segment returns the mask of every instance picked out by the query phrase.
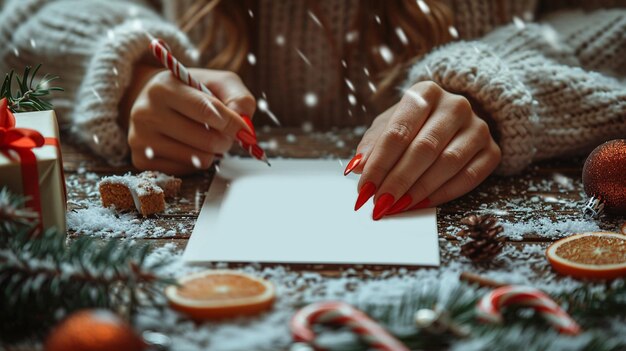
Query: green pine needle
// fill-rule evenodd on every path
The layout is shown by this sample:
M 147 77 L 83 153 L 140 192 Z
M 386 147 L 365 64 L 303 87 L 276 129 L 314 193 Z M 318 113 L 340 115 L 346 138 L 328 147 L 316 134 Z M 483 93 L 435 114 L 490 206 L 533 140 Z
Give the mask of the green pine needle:
M 25 67 L 23 74 L 21 76 L 16 74 L 13 70 L 6 74 L 0 92 L 0 98 L 6 98 L 8 102 L 8 108 L 13 112 L 21 112 L 49 110 L 53 108 L 52 104 L 44 98 L 54 91 L 63 91 L 61 87 L 50 86 L 53 81 L 60 78 L 57 76 L 47 74 L 43 76 L 39 82 L 35 82 L 36 76 L 42 64 L 38 64 L 33 70 L 30 66 Z M 17 91 L 13 92 L 16 87 Z
M 52 229 L 34 236 L 32 232 L 33 224 L 25 225 L 15 220 L 9 220 L 14 226 L 6 226 L 8 230 L 1 233 L 0 248 L 0 310 L 2 314 L 0 321 L 0 342 L 18 340 L 31 336 L 38 336 L 64 315 L 83 308 L 108 308 L 127 316 L 134 314 L 140 306 L 155 306 L 156 297 L 162 293 L 164 286 L 175 282 L 155 274 L 156 270 L 168 262 L 146 263 L 146 258 L 150 253 L 149 247 L 125 241 L 112 240 L 107 242 L 90 237 L 83 237 L 66 244 L 66 234 Z M 0 204 L 7 203 L 14 207 L 23 204 L 23 198 L 11 195 L 6 189 L 0 192 Z

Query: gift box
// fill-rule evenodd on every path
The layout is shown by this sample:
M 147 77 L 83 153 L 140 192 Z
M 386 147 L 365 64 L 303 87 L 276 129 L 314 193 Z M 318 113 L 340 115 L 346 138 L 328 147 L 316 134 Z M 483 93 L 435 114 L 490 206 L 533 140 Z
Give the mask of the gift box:
M 65 182 L 63 174 L 57 119 L 53 111 L 16 113 L 14 121 L 4 123 L 0 130 L 0 188 L 6 187 L 15 194 L 21 194 L 27 197 L 26 205 L 40 214 L 40 228 L 45 229 L 54 227 L 65 232 L 66 204 Z

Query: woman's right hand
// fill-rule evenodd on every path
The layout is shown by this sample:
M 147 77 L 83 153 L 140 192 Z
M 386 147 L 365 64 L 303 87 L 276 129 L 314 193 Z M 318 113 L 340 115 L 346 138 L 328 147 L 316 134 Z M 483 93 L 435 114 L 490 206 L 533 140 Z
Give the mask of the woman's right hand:
M 212 97 L 183 83 L 166 70 L 144 67 L 133 77 L 136 84 L 128 89 L 132 97 L 134 88 L 136 98 L 132 101 L 128 101 L 128 143 L 131 151 L 132 165 L 141 170 L 155 170 L 177 175 L 186 174 L 211 167 L 215 154 L 222 154 L 229 150 L 234 140 L 255 138 L 252 131 L 240 116 L 252 116 L 256 107 L 255 99 L 237 75 L 233 72 L 204 69 L 190 69 L 190 73 L 209 88 L 216 96 Z M 143 74 L 144 79 L 136 77 Z

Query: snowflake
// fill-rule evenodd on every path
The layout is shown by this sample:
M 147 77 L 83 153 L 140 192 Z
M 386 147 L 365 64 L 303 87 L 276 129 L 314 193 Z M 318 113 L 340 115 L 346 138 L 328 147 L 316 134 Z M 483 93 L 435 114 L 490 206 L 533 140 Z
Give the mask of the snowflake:
M 317 16 L 312 12 L 309 9 L 308 14 L 308 15 L 318 26 L 323 28 L 323 26 L 321 22 Z
M 357 104 L 357 100 L 355 96 L 356 95 L 350 94 L 348 94 L 348 101 L 349 101 L 351 105 L 355 106 Z
M 248 13 L 250 17 L 250 18 L 254 18 L 254 14 L 252 10 L 250 9 L 248 9 Z
M 347 78 L 344 79 L 346 84 L 351 91 L 355 92 L 355 88 L 352 82 Z
M 457 29 L 453 26 L 450 26 L 448 29 L 449 34 L 455 39 L 457 39 L 459 36 Z
M 146 158 L 149 158 L 147 159 L 152 160 L 154 157 L 154 150 L 149 146 L 147 147 L 146 147 L 144 151 Z
M 318 98 L 316 94 L 312 92 L 309 92 L 305 94 L 304 99 L 305 105 L 309 107 L 313 107 L 317 105 L 318 103 Z
M 268 115 L 276 125 L 280 126 L 281 124 L 277 117 L 274 114 L 269 108 L 268 101 L 264 98 L 259 98 L 257 102 L 257 106 L 259 110 L 260 111 Z
M 100 95 L 95 89 L 95 88 L 92 87 L 91 90 L 93 94 L 98 100 L 101 104 L 103 101 Z
M 376 93 L 377 89 L 375 85 L 372 83 L 374 82 L 368 81 L 368 86 L 373 93 Z
M 278 46 L 284 46 L 285 42 L 286 42 L 285 38 L 282 34 L 278 34 L 280 35 L 277 35 L 275 41 Z
M 198 156 L 196 155 L 192 155 L 191 157 L 191 161 L 194 167 L 200 169 L 202 166 L 201 162 Z
M 253 53 L 249 53 L 248 52 L 247 59 L 250 65 L 254 66 L 256 63 L 256 57 Z
M 396 27 L 395 31 L 396 33 L 396 34 L 403 45 L 408 45 L 408 39 L 404 31 L 400 27 Z
M 309 121 L 307 121 L 302 124 L 301 128 L 303 132 L 308 133 L 312 132 L 314 128 L 312 123 Z
M 300 57 L 307 65 L 312 66 L 311 62 L 309 60 L 304 54 L 301 50 L 297 49 L 296 50 L 297 52 Z
M 28 41 L 30 42 L 30 46 L 34 49 L 35 49 L 37 45 L 35 40 L 32 38 Z
M 286 135 L 286 141 L 289 143 L 295 143 L 297 141 L 297 137 L 293 134 L 292 135 L 291 133 Z
M 387 64 L 390 64 L 394 59 L 393 53 L 391 51 L 386 45 L 381 45 L 379 48 L 380 55 Z
M 348 31 L 345 36 L 346 42 L 351 43 L 357 40 L 358 36 L 359 36 L 358 32 L 354 31 Z
M 421 11 L 425 14 L 430 14 L 431 11 L 430 8 L 426 2 L 422 0 L 416 0 L 417 4 Z
M 93 133 L 92 138 L 95 144 L 99 144 L 100 142 L 98 135 L 94 134 Z

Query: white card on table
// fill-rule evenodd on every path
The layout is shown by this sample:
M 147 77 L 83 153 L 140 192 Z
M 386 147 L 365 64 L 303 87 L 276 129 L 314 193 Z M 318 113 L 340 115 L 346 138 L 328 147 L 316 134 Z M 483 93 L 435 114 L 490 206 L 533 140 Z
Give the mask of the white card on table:
M 343 177 L 343 165 L 337 160 L 285 159 L 271 160 L 271 168 L 259 161 L 250 159 L 228 159 L 222 161 L 211 185 L 183 257 L 186 262 L 247 262 L 297 264 L 351 264 L 376 265 L 439 266 L 439 250 L 435 209 L 428 209 L 387 217 L 377 221 L 372 220 L 372 199 L 356 213 L 353 209 L 357 194 L 358 176 Z

